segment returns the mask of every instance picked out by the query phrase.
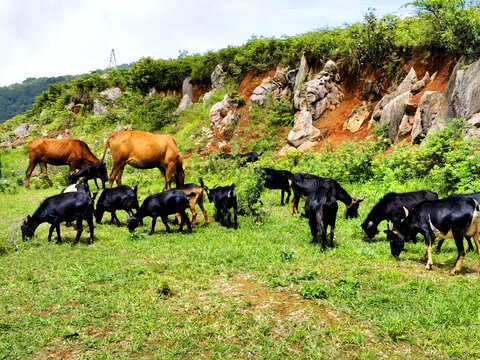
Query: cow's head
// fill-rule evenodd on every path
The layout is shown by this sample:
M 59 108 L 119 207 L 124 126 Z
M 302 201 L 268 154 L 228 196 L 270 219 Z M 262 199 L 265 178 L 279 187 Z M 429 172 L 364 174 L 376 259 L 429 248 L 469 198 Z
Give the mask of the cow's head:
M 387 240 L 389 240 L 390 244 L 391 252 L 392 256 L 397 257 L 399 256 L 402 251 L 404 251 L 405 242 L 406 238 L 403 234 L 396 229 L 391 229 L 393 230 L 386 230 L 384 231 L 387 236 Z
M 369 220 L 365 220 L 361 225 L 362 228 L 365 232 L 368 237 L 368 238 L 373 239 L 378 232 L 378 230 L 377 226 L 373 221 Z
M 34 235 L 35 229 L 32 225 L 31 222 L 31 218 L 29 214 L 26 219 L 22 222 L 21 227 L 22 237 L 23 241 L 25 241 L 29 238 L 32 238 Z

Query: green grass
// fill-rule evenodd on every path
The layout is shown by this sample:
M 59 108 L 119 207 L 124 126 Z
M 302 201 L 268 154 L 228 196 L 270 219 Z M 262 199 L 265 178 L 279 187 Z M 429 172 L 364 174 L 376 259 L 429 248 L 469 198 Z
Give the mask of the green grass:
M 0 245 L 3 250 L 0 260 L 0 359 L 57 358 L 105 359 L 132 358 L 212 358 L 216 359 L 339 358 L 371 359 L 382 358 L 479 358 L 480 316 L 475 295 L 480 289 L 475 272 L 480 264 L 476 255 L 468 253 L 460 276 L 447 276 L 456 256 L 454 242 L 446 242 L 441 254 L 434 256 L 435 268 L 428 273 L 418 260 L 425 252 L 422 242 L 407 245 L 408 251 L 397 260 L 390 256 L 388 244 L 382 234 L 373 241 L 366 241 L 360 227 L 361 219 L 346 220 L 343 216 L 344 205 L 340 204 L 335 240 L 335 248 L 324 253 L 310 243 L 310 234 L 305 218 L 289 215 L 289 206 L 279 207 L 279 191 L 265 191 L 263 195 L 263 216 L 255 218 L 240 217 L 238 231 L 212 223 L 207 226 L 200 215 L 200 223 L 191 234 L 175 232 L 168 234 L 159 220 L 154 236 L 148 236 L 150 219 L 132 235 L 124 227 L 109 226 L 110 214 L 105 215 L 102 224 L 95 226 L 95 243 L 88 246 L 86 229 L 78 246 L 72 247 L 75 231 L 62 225 L 63 245 L 47 242 L 48 224 L 40 225 L 33 240 L 23 243 L 16 230 L 23 217 L 33 212 L 44 198 L 58 192 L 58 188 L 27 190 L 16 186 L 16 193 L 1 195 Z M 378 184 L 367 184 L 362 186 L 366 199 L 360 210 L 364 217 L 383 191 Z M 207 203 L 208 214 L 213 218 L 213 206 Z M 361 187 L 357 184 L 346 187 L 350 192 Z M 119 213 L 122 224 L 126 222 L 126 214 Z M 144 199 L 147 189 L 143 188 L 139 196 Z M 419 184 L 403 184 L 407 187 Z

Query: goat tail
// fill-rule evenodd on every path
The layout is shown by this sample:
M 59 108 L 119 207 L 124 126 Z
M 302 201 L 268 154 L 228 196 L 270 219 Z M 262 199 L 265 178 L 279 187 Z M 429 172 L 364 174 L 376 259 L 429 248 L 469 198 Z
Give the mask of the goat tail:
M 206 188 L 204 184 L 203 180 L 201 177 L 199 178 L 200 186 L 205 189 Z

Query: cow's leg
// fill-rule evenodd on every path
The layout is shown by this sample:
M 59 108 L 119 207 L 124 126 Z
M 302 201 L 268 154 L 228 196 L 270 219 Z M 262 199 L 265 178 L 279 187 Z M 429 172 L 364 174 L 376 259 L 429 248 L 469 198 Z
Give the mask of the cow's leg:
M 464 241 L 463 243 L 464 234 L 463 234 L 457 230 L 458 231 L 453 231 L 453 234 L 457 248 L 457 252 L 458 254 L 457 259 L 455 265 L 451 271 L 450 270 L 450 275 L 454 275 L 460 271 L 463 260 L 465 256 Z
M 38 162 L 33 159 L 29 159 L 29 166 L 27 167 L 26 174 L 25 188 L 30 188 L 30 178 L 33 171 Z
M 149 236 L 150 235 L 154 234 L 156 221 L 157 220 L 157 216 L 152 216 L 152 222 L 151 231 L 149 232 Z
M 160 171 L 162 175 L 166 182 L 166 172 L 164 168 L 162 167 L 158 167 L 158 168 Z M 167 181 L 164 186 L 163 191 L 168 190 L 167 185 Z
M 44 162 L 40 162 L 40 164 L 41 172 L 45 174 L 45 178 L 50 187 L 51 186 L 54 185 L 48 176 L 47 169 L 47 164 Z
M 166 190 L 172 189 L 171 188 L 171 183 L 174 166 L 174 164 L 172 163 L 168 165 L 165 171 Z
M 124 162 L 116 162 L 114 161 L 112 166 L 112 170 L 109 177 L 109 188 L 112 188 L 114 182 L 117 181 L 117 185 L 119 185 L 120 186 L 118 181 L 117 178 L 119 172 L 122 168 L 122 173 L 123 171 L 123 167 L 127 164 Z M 121 184 L 121 179 L 120 182 Z
M 122 182 L 121 180 L 124 170 L 126 164 L 125 164 L 118 170 L 116 175 L 115 180 L 117 184 L 117 186 L 122 186 Z

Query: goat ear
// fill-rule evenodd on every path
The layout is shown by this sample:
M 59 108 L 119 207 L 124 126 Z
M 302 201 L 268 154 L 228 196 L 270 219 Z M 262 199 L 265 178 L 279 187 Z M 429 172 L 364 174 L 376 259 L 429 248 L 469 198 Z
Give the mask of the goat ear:
M 231 187 L 233 190 L 235 188 L 235 184 L 232 184 Z
M 27 215 L 26 221 L 30 221 L 31 220 L 31 216 L 29 215 Z

